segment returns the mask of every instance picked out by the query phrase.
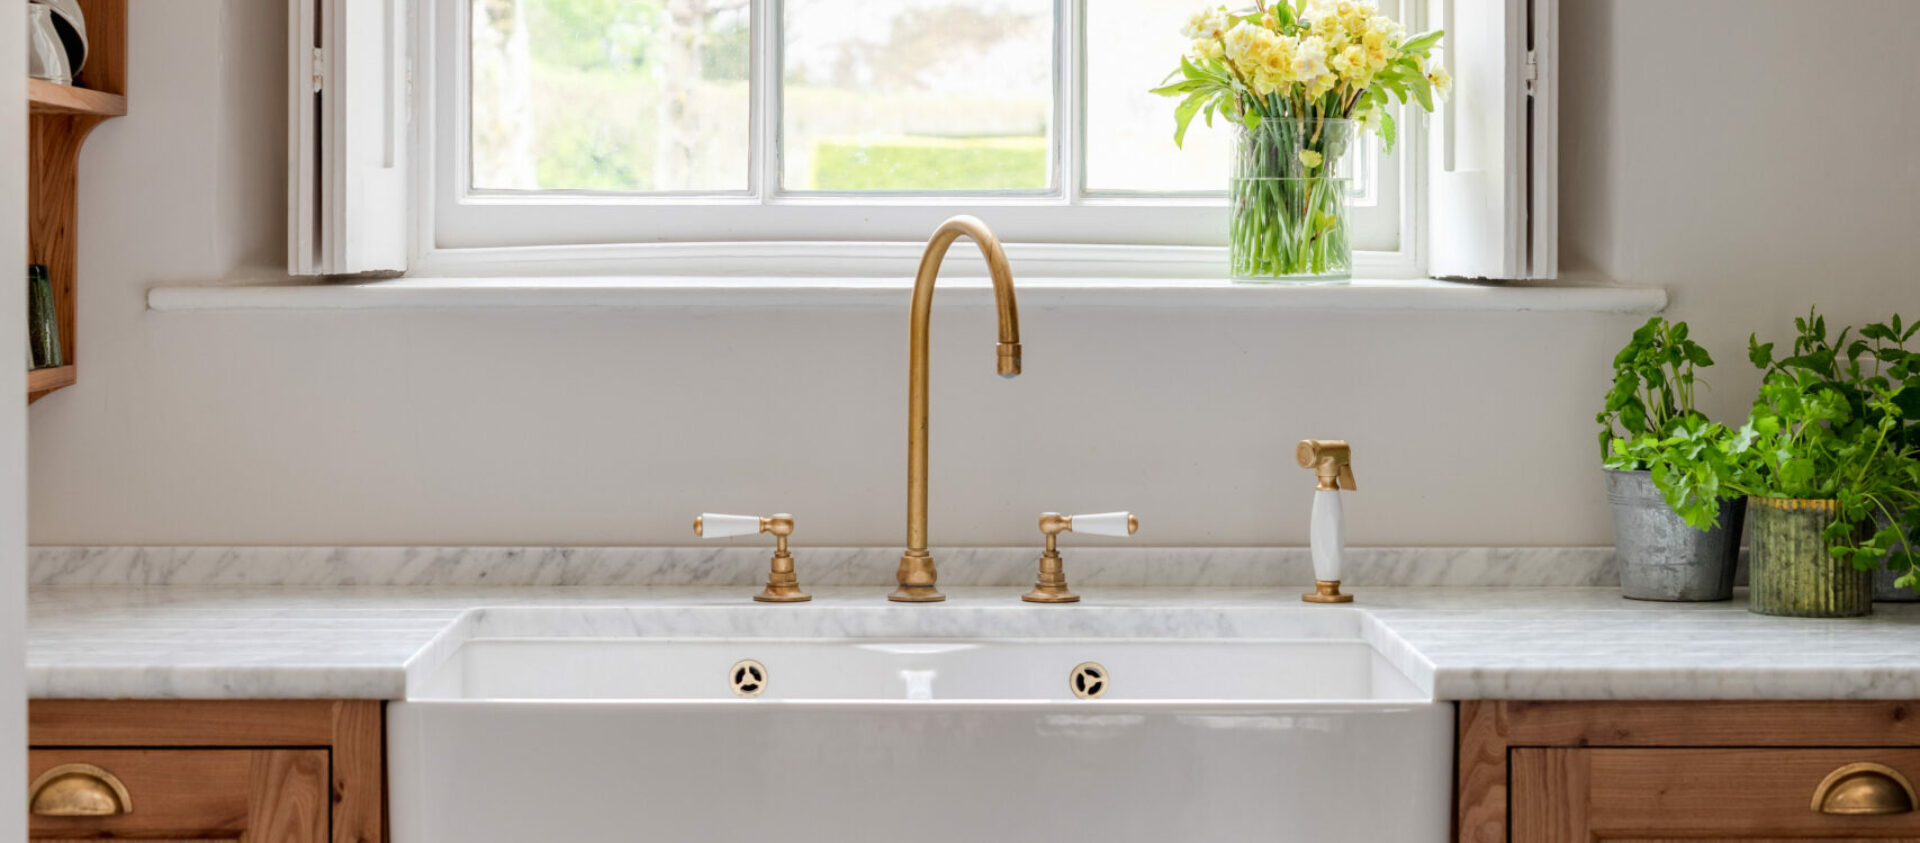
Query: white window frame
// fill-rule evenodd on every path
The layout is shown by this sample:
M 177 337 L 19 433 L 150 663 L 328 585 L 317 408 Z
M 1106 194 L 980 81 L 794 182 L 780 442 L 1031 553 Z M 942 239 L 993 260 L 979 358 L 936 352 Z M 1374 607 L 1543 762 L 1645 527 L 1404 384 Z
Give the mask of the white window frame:
M 521 194 L 466 190 L 467 146 L 466 1 L 423 0 L 420 55 L 432 57 L 426 84 L 415 85 L 433 109 L 420 115 L 420 177 L 417 275 L 521 272 L 544 266 L 562 272 L 662 274 L 896 274 L 910 271 L 923 233 L 954 213 L 982 216 L 1008 242 L 1011 256 L 1030 273 L 1067 276 L 1114 274 L 1216 277 L 1225 269 L 1225 249 L 1218 244 L 1226 227 L 1224 197 L 1085 192 L 1079 164 L 1082 132 L 1079 22 L 1088 0 L 1063 0 L 1056 4 L 1054 128 L 1054 187 L 1044 196 L 977 194 L 891 195 L 780 192 L 777 143 L 780 73 L 775 17 L 781 12 L 780 0 L 753 0 L 752 125 L 755 152 L 747 193 L 729 196 Z M 1419 172 L 1426 163 L 1418 132 L 1409 132 L 1402 155 L 1399 250 L 1357 254 L 1359 273 L 1377 277 L 1415 277 L 1421 272 L 1416 231 Z M 872 224 L 877 212 L 891 221 L 883 230 Z
M 331 231 L 325 218 L 307 230 L 293 224 L 290 254 L 321 255 L 305 265 L 289 261 L 293 274 L 399 273 L 422 276 L 909 276 L 920 252 L 920 232 L 955 212 L 979 214 L 1001 233 L 1016 264 L 1027 276 L 1078 277 L 1221 278 L 1225 273 L 1226 249 L 1218 244 L 1225 227 L 1225 200 L 1218 197 L 1109 195 L 1083 192 L 1077 155 L 1061 155 L 1083 143 L 1078 45 L 1080 16 L 1090 0 L 1065 0 L 1057 6 L 1055 70 L 1066 78 L 1055 101 L 1056 181 L 1065 188 L 1049 197 L 982 195 L 784 195 L 764 206 L 759 195 L 714 197 L 571 195 L 464 195 L 467 135 L 457 106 L 465 101 L 465 31 L 467 0 L 292 0 L 296 9 L 400 6 L 410 33 L 388 43 L 411 44 L 403 103 L 410 103 L 410 199 L 401 203 L 354 202 L 356 214 Z M 1528 92 L 1517 99 L 1518 57 L 1507 58 L 1507 79 L 1494 79 L 1495 94 L 1473 99 L 1504 102 L 1505 111 L 1487 119 L 1508 129 L 1484 134 L 1509 147 L 1468 159 L 1501 161 L 1498 197 L 1435 187 L 1430 174 L 1446 172 L 1449 184 L 1473 180 L 1451 170 L 1456 157 L 1429 143 L 1426 116 L 1410 111 L 1401 138 L 1397 250 L 1355 252 L 1355 277 L 1386 279 L 1447 275 L 1493 278 L 1551 278 L 1553 185 L 1555 0 L 1402 0 L 1402 15 L 1413 30 L 1451 19 L 1457 4 L 1485 31 L 1509 30 L 1495 49 L 1513 48 L 1515 20 L 1540 28 L 1521 32 L 1517 39 L 1545 57 Z M 318 153 L 296 113 L 289 161 L 294 187 L 332 202 L 341 183 L 361 183 L 328 170 L 332 162 L 368 160 L 348 153 L 361 136 L 320 136 Z M 754 0 L 752 78 L 757 89 L 752 120 L 757 139 L 777 130 L 778 55 L 758 42 L 774 36 L 779 0 Z M 408 234 L 404 256 L 358 259 L 357 242 L 381 241 L 394 231 Z M 773 143 L 757 141 L 755 191 L 771 191 L 778 163 Z M 787 213 L 792 219 L 741 231 L 745 207 Z M 1429 265 L 1431 231 L 1444 228 L 1451 238 L 1447 268 Z M 300 60 L 303 52 L 319 59 L 342 44 L 307 50 L 295 21 L 295 74 L 325 63 Z M 527 214 L 469 226 L 468 211 L 527 210 Z M 1472 211 L 1474 224 L 1436 222 L 1434 213 Z M 866 237 L 876 213 L 897 224 L 880 236 Z M 381 235 L 352 237 L 371 226 Z M 295 83 L 295 110 L 304 107 Z

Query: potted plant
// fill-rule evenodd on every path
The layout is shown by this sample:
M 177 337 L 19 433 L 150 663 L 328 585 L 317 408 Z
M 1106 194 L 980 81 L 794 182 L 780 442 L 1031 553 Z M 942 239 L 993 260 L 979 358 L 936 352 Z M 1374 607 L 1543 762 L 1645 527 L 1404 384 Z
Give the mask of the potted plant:
M 1624 595 L 1635 600 L 1709 601 L 1731 599 L 1746 501 L 1722 486 L 1730 470 L 1730 430 L 1700 415 L 1693 403 L 1698 368 L 1714 365 L 1709 352 L 1688 338 L 1688 325 L 1655 317 L 1639 328 L 1614 360 L 1615 378 L 1597 418 Z
M 1905 387 L 1884 374 L 1870 339 L 1848 340 L 1848 329 L 1829 342 L 1825 318 L 1814 312 L 1795 321 L 1798 334 L 1791 355 L 1776 360 L 1773 346 L 1750 338 L 1750 360 L 1766 374 L 1748 422 L 1734 436 L 1729 486 L 1748 495 L 1752 522 L 1750 611 L 1798 617 L 1854 617 L 1871 613 L 1873 569 L 1885 563 L 1906 571 L 1903 579 L 1911 580 L 1912 555 L 1904 549 L 1896 520 L 1920 508 L 1920 460 L 1906 441 Z
M 1370 0 L 1255 0 L 1251 8 L 1234 12 L 1221 5 L 1194 13 L 1183 31 L 1191 46 L 1157 94 L 1177 98 L 1174 141 L 1180 146 L 1193 119 L 1222 117 L 1237 126 L 1236 164 L 1229 188 L 1231 273 L 1238 282 L 1340 283 L 1351 275 L 1352 257 L 1345 204 L 1351 180 L 1339 171 L 1360 132 L 1378 132 L 1386 152 L 1392 152 L 1396 134 L 1393 103 L 1414 103 L 1427 112 L 1450 90 L 1452 78 L 1444 67 L 1429 64 L 1430 53 L 1441 43 L 1441 31 L 1409 36 L 1402 25 L 1378 11 Z
M 1865 326 L 1860 330 L 1861 342 L 1870 343 L 1867 351 L 1876 366 L 1869 378 L 1885 378 L 1887 388 L 1900 387 L 1892 400 L 1902 415 L 1902 422 L 1889 437 L 1896 446 L 1910 453 L 1920 453 L 1920 351 L 1909 351 L 1907 345 L 1920 331 L 1920 323 L 1906 325 L 1896 313 L 1890 320 Z M 1876 515 L 1875 524 L 1879 529 L 1903 521 L 1903 541 L 1888 556 L 1874 577 L 1874 601 L 1879 602 L 1920 602 L 1920 571 L 1913 552 L 1913 537 L 1920 536 L 1920 508 L 1911 507 L 1896 516 Z

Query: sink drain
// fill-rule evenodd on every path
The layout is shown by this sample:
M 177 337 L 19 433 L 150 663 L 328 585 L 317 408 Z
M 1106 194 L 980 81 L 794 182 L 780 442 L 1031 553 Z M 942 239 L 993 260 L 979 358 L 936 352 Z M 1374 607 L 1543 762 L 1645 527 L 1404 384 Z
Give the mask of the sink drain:
M 1069 686 L 1075 696 L 1082 699 L 1095 699 L 1101 697 L 1105 692 L 1109 683 L 1109 674 L 1104 666 L 1096 662 L 1083 662 L 1072 669 L 1069 679 Z
M 735 663 L 729 671 L 729 682 L 734 693 L 739 696 L 748 698 L 757 697 L 765 690 L 767 683 L 767 670 L 764 665 L 755 660 L 747 659 Z

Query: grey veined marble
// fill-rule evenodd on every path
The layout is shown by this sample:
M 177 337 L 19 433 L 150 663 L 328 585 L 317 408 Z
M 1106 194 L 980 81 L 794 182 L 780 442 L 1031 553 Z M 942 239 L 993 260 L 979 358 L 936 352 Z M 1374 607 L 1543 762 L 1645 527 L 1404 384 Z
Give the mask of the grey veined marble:
M 32 550 L 30 580 L 37 586 L 215 585 L 230 586 L 744 586 L 765 582 L 771 550 L 762 542 L 687 547 L 445 548 L 397 547 L 37 547 Z M 1342 578 L 1352 586 L 1599 586 L 1619 583 L 1612 548 L 1350 548 Z M 1256 587 L 1304 585 L 1312 582 L 1311 556 L 1306 548 L 1172 548 L 1093 546 L 1065 548 L 1069 581 L 1079 586 Z M 799 546 L 793 551 L 802 586 L 880 586 L 892 583 L 899 560 L 899 548 L 822 548 Z M 1036 575 L 1038 547 L 1030 548 L 937 548 L 942 587 L 1028 585 Z
M 1671 604 L 1627 601 L 1613 588 L 1430 588 L 1354 587 L 1358 601 L 1344 608 L 1302 604 L 1297 586 L 1219 588 L 1119 587 L 1076 583 L 1086 602 L 1066 607 L 1021 603 L 1019 586 L 950 587 L 946 604 L 912 606 L 887 603 L 887 587 L 817 587 L 812 603 L 775 606 L 751 603 L 751 584 L 690 587 L 582 586 L 39 587 L 29 603 L 28 691 L 38 698 L 404 698 L 410 685 L 469 634 L 653 635 L 811 637 L 923 637 L 927 636 L 1253 638 L 1281 636 L 1308 613 L 1337 613 L 1341 635 L 1363 637 L 1435 699 L 1920 699 L 1920 669 L 1912 645 L 1920 636 L 1920 605 L 1881 605 L 1865 620 L 1806 620 L 1752 615 L 1743 603 Z

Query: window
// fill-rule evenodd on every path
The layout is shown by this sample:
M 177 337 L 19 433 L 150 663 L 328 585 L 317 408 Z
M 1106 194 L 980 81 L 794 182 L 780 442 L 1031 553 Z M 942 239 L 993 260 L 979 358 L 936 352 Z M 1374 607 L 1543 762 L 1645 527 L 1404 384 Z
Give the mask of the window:
M 1029 271 L 1217 276 L 1223 272 L 1230 127 L 1194 128 L 1183 151 L 1172 146 L 1173 102 L 1150 95 L 1184 47 L 1178 25 L 1202 0 L 294 0 L 289 265 L 294 274 L 594 271 L 602 274 L 752 272 L 895 274 L 935 224 L 956 212 L 985 217 Z M 1422 275 L 1429 253 L 1437 271 L 1488 277 L 1536 277 L 1552 245 L 1552 98 L 1553 0 L 1375 0 L 1411 28 L 1446 26 L 1459 95 L 1434 122 L 1433 144 L 1417 115 L 1404 113 L 1399 149 L 1360 144 L 1351 163 L 1357 272 L 1397 276 Z M 1428 248 L 1429 234 L 1445 222 L 1446 248 Z
M 1172 146 L 1173 102 L 1150 94 L 1186 46 L 1177 32 L 1194 0 L 436 0 L 435 243 L 443 247 L 729 241 L 915 241 L 953 212 L 980 214 L 1009 242 L 1218 246 L 1225 243 L 1225 187 L 1232 135 L 1225 124 L 1191 133 L 1184 151 Z M 1393 253 L 1401 247 L 1400 186 L 1412 160 L 1409 144 L 1389 157 L 1372 145 L 1356 153 L 1358 248 Z M 1419 10 L 1385 0 L 1383 8 L 1399 17 Z

